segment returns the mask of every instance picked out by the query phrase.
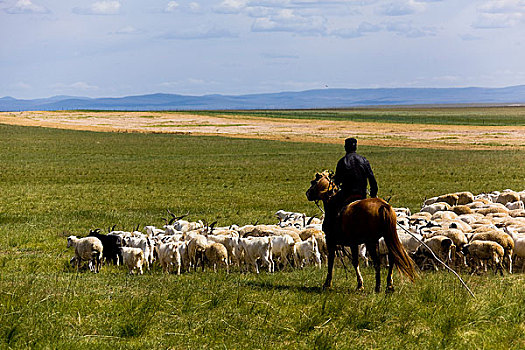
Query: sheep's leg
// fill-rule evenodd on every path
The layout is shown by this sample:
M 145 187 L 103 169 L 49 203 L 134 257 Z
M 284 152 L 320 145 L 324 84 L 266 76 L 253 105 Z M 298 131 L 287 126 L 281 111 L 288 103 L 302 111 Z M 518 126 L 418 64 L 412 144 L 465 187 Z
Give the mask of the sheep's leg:
M 320 254 L 316 255 L 314 257 L 316 265 L 319 268 L 321 268 L 321 259 Z
M 272 271 L 272 261 L 266 256 L 261 256 L 261 268 L 264 264 L 265 265 L 268 267 L 268 272 L 271 273 Z
M 293 254 L 294 264 L 295 268 L 299 268 L 301 263 L 301 259 L 300 258 L 299 253 L 296 249 Z
M 509 274 L 512 274 L 512 260 L 511 253 L 509 253 L 506 255 L 507 261 L 508 259 L 509 269 Z
M 280 256 L 283 267 L 283 269 L 288 266 L 289 262 L 285 252 L 281 252 Z
M 362 290 L 364 289 L 362 276 L 360 272 L 359 263 L 358 249 L 357 245 L 353 245 L 350 247 L 351 251 L 352 259 L 352 264 L 355 270 L 357 279 L 357 290 Z M 374 257 L 372 257 L 374 262 L 375 263 L 377 259 L 374 259 Z
M 274 268 L 276 268 L 274 266 L 275 264 L 271 256 L 270 256 L 268 260 L 269 264 L 269 272 L 272 273 L 274 272 Z
M 102 265 L 102 260 L 100 256 L 100 254 L 97 258 L 96 265 L 96 273 L 99 273 L 100 271 L 100 269 Z

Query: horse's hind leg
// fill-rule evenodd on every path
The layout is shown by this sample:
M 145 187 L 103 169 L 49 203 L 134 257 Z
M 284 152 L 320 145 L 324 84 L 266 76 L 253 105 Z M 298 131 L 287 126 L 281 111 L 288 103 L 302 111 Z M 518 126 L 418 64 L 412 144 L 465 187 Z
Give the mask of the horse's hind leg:
M 357 290 L 362 290 L 364 289 L 362 276 L 360 272 L 359 265 L 358 246 L 356 245 L 352 245 L 351 247 L 352 263 L 354 267 L 356 273 L 357 279 Z
M 381 262 L 378 253 L 379 244 L 377 243 L 375 244 L 368 244 L 366 245 L 367 249 L 368 250 L 372 260 L 375 270 L 376 283 L 375 287 L 375 291 L 376 293 L 380 292 L 380 287 L 381 283 L 380 278 L 380 272 Z
M 393 280 L 393 271 L 394 263 L 393 265 L 394 259 L 393 254 L 389 252 L 388 255 L 390 263 L 388 268 L 387 281 L 386 280 L 387 284 L 386 292 L 392 292 L 394 291 Z

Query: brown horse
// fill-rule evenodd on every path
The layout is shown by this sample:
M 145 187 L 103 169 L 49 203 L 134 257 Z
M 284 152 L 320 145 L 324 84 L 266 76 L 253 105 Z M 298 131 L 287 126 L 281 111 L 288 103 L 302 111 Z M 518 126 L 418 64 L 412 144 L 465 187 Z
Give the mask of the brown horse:
M 387 291 L 394 291 L 392 274 L 394 265 L 413 282 L 416 277 L 416 273 L 413 262 L 404 249 L 398 237 L 396 227 L 397 219 L 393 208 L 384 200 L 377 198 L 369 198 L 367 199 L 359 200 L 345 206 L 340 212 L 336 232 L 327 232 L 326 237 L 328 252 L 328 272 L 323 288 L 329 288 L 332 284 L 332 275 L 336 246 L 349 246 L 351 250 L 352 261 L 357 277 L 357 290 L 363 289 L 363 280 L 359 269 L 358 250 L 358 245 L 364 244 L 372 259 L 375 269 L 376 282 L 375 291 L 380 292 L 380 261 L 378 253 L 379 239 L 383 236 L 388 250 L 388 255 L 390 264 L 387 277 Z M 317 173 L 315 179 L 311 181 L 311 187 L 307 190 L 306 195 L 309 201 L 323 201 L 326 210 L 338 189 L 327 171 L 321 173 Z

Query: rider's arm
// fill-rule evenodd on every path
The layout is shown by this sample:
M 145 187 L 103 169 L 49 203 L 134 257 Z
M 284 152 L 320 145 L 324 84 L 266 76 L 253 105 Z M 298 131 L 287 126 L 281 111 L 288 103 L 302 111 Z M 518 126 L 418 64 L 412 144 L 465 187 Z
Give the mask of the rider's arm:
M 373 197 L 377 197 L 378 189 L 377 181 L 376 180 L 371 168 L 369 164 L 368 165 L 368 176 L 367 176 L 370 187 L 370 196 Z

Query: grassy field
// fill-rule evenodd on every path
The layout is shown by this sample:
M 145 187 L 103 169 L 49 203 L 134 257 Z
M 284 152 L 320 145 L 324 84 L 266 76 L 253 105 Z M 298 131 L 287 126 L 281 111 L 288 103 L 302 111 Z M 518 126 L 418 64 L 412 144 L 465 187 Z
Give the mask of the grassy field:
M 400 348 L 521 349 L 525 347 L 525 279 L 523 274 L 508 276 L 463 276 L 478 298 L 472 300 L 449 273 L 425 273 L 415 285 L 396 279 L 397 290 L 393 295 L 373 294 L 373 270 L 364 268 L 365 293 L 356 293 L 354 272 L 336 268 L 333 291 L 325 292 L 319 290 L 326 271 L 313 268 L 269 274 L 190 273 L 180 276 L 162 276 L 158 269 L 142 276 L 128 276 L 123 269 L 105 266 L 99 275 L 72 272 L 67 264 L 74 251 L 65 249 L 65 236 L 70 233 L 83 235 L 91 228 L 105 228 L 114 224 L 126 229 L 139 224 L 161 225 L 167 206 L 175 213 L 190 213 L 189 219 L 218 220 L 220 225 L 276 222 L 272 214 L 279 209 L 319 213 L 314 204 L 307 202 L 305 192 L 315 171 L 333 167 L 343 152 L 342 146 L 174 135 L 96 133 L 0 125 L 0 331 L 0 348 L 202 348 L 238 349 L 242 348 L 395 349 Z M 390 197 L 393 206 L 407 206 L 416 211 L 424 198 L 453 191 L 468 190 L 474 193 L 508 188 L 523 189 L 524 157 L 520 151 L 462 151 L 361 147 L 358 151 L 370 160 L 380 186 L 379 196 Z
M 231 111 L 200 111 L 194 113 L 216 115 L 234 115 L 239 114 L 253 116 L 277 118 L 308 119 L 336 120 L 347 121 L 393 123 L 438 124 L 453 125 L 512 125 L 521 126 L 525 125 L 525 107 L 448 107 L 444 108 L 428 107 L 415 107 L 411 108 L 401 107 L 379 107 L 377 108 L 363 108 L 304 110 L 275 110 Z

